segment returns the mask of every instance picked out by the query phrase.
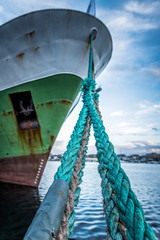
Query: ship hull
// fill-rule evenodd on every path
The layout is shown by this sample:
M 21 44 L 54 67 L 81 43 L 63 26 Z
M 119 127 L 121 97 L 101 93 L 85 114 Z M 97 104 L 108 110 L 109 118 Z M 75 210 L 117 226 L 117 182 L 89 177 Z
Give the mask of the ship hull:
M 82 79 L 87 77 L 88 73 L 90 42 L 90 36 L 93 30 L 98 34 L 94 36 L 93 47 L 93 61 L 92 72 L 96 77 L 101 72 L 110 60 L 112 52 L 112 40 L 109 32 L 105 25 L 99 20 L 93 16 L 78 11 L 63 9 L 51 9 L 33 12 L 19 17 L 7 23 L 0 26 L 0 92 L 0 181 L 30 186 L 37 187 L 39 183 L 52 146 L 61 127 L 80 89 Z
M 58 133 L 71 106 L 77 95 L 81 85 L 81 78 L 71 74 L 60 74 L 54 76 L 27 83 L 16 87 L 11 88 L 1 92 L 0 97 L 1 106 L 0 107 L 0 181 L 36 187 L 38 186 L 48 158 L 50 151 Z M 26 116 L 22 113 L 16 113 L 18 112 L 22 112 L 19 105 L 15 105 L 13 96 L 20 96 L 23 101 L 24 108 L 26 108 L 25 103 L 27 97 L 32 98 L 35 116 Z M 21 118 L 19 119 L 19 114 Z M 24 95 L 25 101 L 23 98 Z M 26 94 L 30 93 L 30 95 Z

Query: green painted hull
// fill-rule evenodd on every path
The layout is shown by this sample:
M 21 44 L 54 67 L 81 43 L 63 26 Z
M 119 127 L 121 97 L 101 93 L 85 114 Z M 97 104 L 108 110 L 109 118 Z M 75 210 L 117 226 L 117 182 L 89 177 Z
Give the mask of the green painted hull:
M 49 153 L 53 145 L 57 135 L 71 106 L 79 91 L 81 84 L 81 78 L 71 74 L 60 74 L 26 83 L 0 92 L 0 166 L 0 181 L 8 182 L 37 187 L 39 183 L 48 158 Z M 26 123 L 24 129 L 20 127 L 20 126 L 11 96 L 16 93 L 17 94 L 21 94 L 30 92 L 33 102 L 38 126 L 34 127 L 33 120 L 22 121 Z

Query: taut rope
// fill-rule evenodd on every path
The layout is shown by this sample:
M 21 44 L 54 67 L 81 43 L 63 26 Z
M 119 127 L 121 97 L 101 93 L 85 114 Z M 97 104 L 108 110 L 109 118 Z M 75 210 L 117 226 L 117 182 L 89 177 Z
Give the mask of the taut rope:
M 64 154 L 61 160 L 61 164 L 55 176 L 55 179 L 61 179 L 66 180 L 70 188 L 69 196 L 64 215 L 57 239 L 62 239 L 64 240 L 68 238 L 68 234 L 72 233 L 75 217 L 74 206 L 76 206 L 78 202 L 80 192 L 80 188 L 78 186 L 82 180 L 83 170 L 85 163 L 85 157 L 87 150 L 87 145 L 89 138 L 90 126 L 92 123 L 96 140 L 97 156 L 99 163 L 98 169 L 102 180 L 101 187 L 102 185 L 102 192 L 104 200 L 104 207 L 106 216 L 108 236 L 106 237 L 109 239 L 120 240 L 124 239 L 131 240 L 155 240 L 156 238 L 154 233 L 145 220 L 142 208 L 134 193 L 131 188 L 130 182 L 125 172 L 121 167 L 120 161 L 117 156 L 106 132 L 102 120 L 98 105 L 98 100 L 99 94 L 95 91 L 96 83 L 92 76 L 92 38 L 91 36 L 89 69 L 88 78 L 84 79 L 82 88 L 83 98 L 83 107 L 80 113 L 79 118 L 67 147 L 67 150 Z

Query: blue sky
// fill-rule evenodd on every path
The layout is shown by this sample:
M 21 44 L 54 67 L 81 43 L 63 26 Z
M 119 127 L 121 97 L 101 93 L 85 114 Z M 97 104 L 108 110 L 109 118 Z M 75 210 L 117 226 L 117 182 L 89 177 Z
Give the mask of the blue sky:
M 96 16 L 106 24 L 112 36 L 113 42 L 113 54 L 110 62 L 106 68 L 97 79 L 97 83 L 103 90 L 100 94 L 100 108 L 103 118 L 104 124 L 117 153 L 127 153 L 125 154 L 137 153 L 141 154 L 151 152 L 155 152 L 160 153 L 160 1 L 143 0 L 139 1 L 127 0 L 96 0 Z M 82 11 L 86 11 L 89 1 L 83 0 L 45 0 L 0 0 L 0 24 L 25 13 L 36 10 L 48 8 L 65 8 L 74 9 Z M 75 111 L 71 114 L 62 127 L 55 144 L 53 148 L 53 153 L 63 153 L 77 119 L 82 104 L 80 102 Z M 94 138 L 92 133 L 89 145 L 89 153 L 96 153 Z

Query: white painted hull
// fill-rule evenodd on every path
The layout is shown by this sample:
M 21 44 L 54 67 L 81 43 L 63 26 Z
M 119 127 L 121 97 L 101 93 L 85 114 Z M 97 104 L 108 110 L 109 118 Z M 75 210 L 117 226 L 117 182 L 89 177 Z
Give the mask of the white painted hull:
M 88 73 L 89 45 L 89 36 L 92 28 L 96 28 L 98 32 L 96 38 L 93 43 L 94 69 L 95 75 L 99 74 L 111 57 L 112 51 L 112 42 L 110 34 L 108 30 L 104 24 L 96 18 L 88 14 L 76 11 L 68 10 L 52 9 L 50 10 L 46 10 L 34 12 L 28 14 L 17 18 L 5 24 L 0 27 L 0 71 L 1 75 L 0 80 L 0 91 L 4 90 L 8 88 L 22 84 L 27 82 L 61 73 L 69 73 L 74 74 L 83 78 L 87 77 Z

